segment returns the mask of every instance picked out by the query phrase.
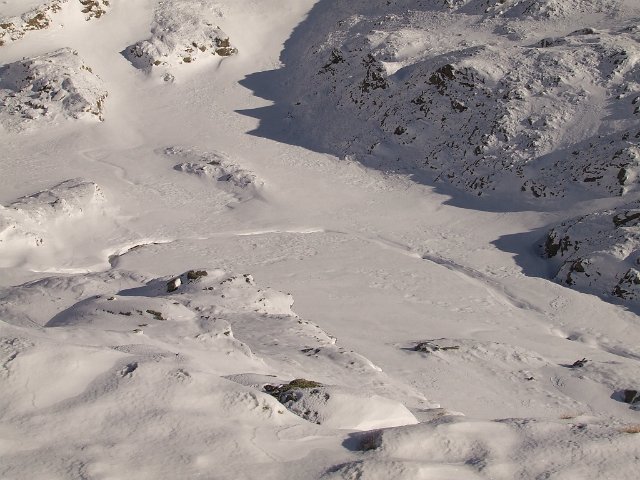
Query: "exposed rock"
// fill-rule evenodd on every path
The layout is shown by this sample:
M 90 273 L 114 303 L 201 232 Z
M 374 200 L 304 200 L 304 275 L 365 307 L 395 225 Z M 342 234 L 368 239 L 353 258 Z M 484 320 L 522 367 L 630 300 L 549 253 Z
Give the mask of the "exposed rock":
M 613 398 L 625 403 L 629 404 L 632 409 L 636 410 L 640 410 L 640 391 L 633 389 L 624 389 L 614 393 Z
M 392 400 L 377 396 L 364 396 L 351 389 L 333 386 L 324 386 L 317 382 L 301 379 L 296 379 L 287 384 L 273 385 L 265 385 L 263 390 L 278 399 L 288 410 L 308 421 L 334 428 L 343 428 L 367 430 L 376 428 L 417 423 L 416 419 L 403 405 Z
M 82 13 L 86 15 L 86 20 L 90 20 L 93 18 L 99 18 L 105 14 L 106 14 L 110 6 L 110 0 L 79 0 L 82 7 Z
M 413 347 L 414 351 L 425 353 L 431 353 L 441 351 L 458 350 L 461 346 L 452 344 L 446 345 L 445 343 L 451 343 L 446 341 L 443 343 L 444 338 L 440 341 L 430 340 L 419 342 Z

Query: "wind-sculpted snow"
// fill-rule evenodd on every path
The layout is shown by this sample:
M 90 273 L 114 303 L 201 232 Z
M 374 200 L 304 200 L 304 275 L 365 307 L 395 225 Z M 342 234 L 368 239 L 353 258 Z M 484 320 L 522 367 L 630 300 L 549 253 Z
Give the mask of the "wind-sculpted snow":
M 317 373 L 321 380 L 347 378 L 356 373 L 365 378 L 379 375 L 380 370 L 367 359 L 336 344 L 336 340 L 315 325 L 298 317 L 291 309 L 293 302 L 292 296 L 271 289 L 257 288 L 251 275 L 230 275 L 221 270 L 191 270 L 179 276 L 154 279 L 142 287 L 126 289 L 114 294 L 91 297 L 58 314 L 47 323 L 48 327 L 75 326 L 133 332 L 139 329 L 147 335 L 153 335 L 159 325 L 163 336 L 168 329 L 161 325 L 171 325 L 171 335 L 189 335 L 195 341 L 204 344 L 237 338 L 247 345 L 241 347 L 242 352 L 259 354 L 282 368 L 290 368 L 291 358 L 301 371 L 285 372 L 295 376 L 319 370 L 323 373 Z M 148 327 L 139 327 L 144 322 Z
M 400 427 L 353 435 L 351 441 L 354 447 L 364 451 L 362 459 L 331 468 L 323 478 L 330 479 L 420 479 L 443 478 L 483 479 L 544 478 L 552 475 L 562 478 L 598 479 L 613 472 L 622 477 L 634 475 L 637 459 L 637 438 L 616 427 L 600 423 L 586 415 L 556 420 L 528 419 L 508 419 L 496 421 L 476 421 L 454 416 L 450 416 L 417 425 Z
M 412 424 L 418 423 L 416 419 L 402 403 L 377 395 L 364 394 L 355 388 L 341 385 L 327 385 L 304 379 L 295 379 L 289 382 L 281 380 L 274 376 L 250 374 L 240 374 L 225 377 L 231 380 L 267 393 L 280 401 L 288 410 L 310 422 L 330 428 L 362 430 Z
M 637 477 L 640 397 L 640 333 L 637 316 L 640 291 L 638 170 L 640 130 L 639 31 L 640 3 L 631 0 L 59 0 L 60 10 L 24 19 L 34 30 L 0 52 L 0 139 L 0 455 L 0 479 L 385 479 L 612 479 Z M 52 0 L 0 0 L 2 15 L 17 17 Z M 531 249 L 536 239 L 546 251 L 544 260 Z M 18 21 L 0 32 L 7 43 Z M 449 186 L 494 198 L 476 199 Z M 558 281 L 541 278 L 547 265 Z
M 574 32 L 540 39 L 531 33 L 536 23 L 529 19 L 524 37 L 508 33 L 524 28 L 521 18 L 509 18 L 508 12 L 535 7 L 550 12 L 579 13 L 582 9 L 611 13 L 606 2 L 555 2 L 452 2 L 453 12 L 447 14 L 416 8 L 407 11 L 397 6 L 364 9 L 336 8 L 335 23 L 325 19 L 326 30 L 316 29 L 309 34 L 307 47 L 291 67 L 291 130 L 317 144 L 341 154 L 380 155 L 382 168 L 398 168 L 396 158 L 387 158 L 390 144 L 404 148 L 402 160 L 431 173 L 434 178 L 478 194 L 523 191 L 528 197 L 565 197 L 575 190 L 588 197 L 620 196 L 636 189 L 640 155 L 638 118 L 640 33 L 635 25 L 600 30 L 577 24 Z M 503 18 L 486 23 L 471 24 L 479 5 L 506 10 Z
M 77 220 L 99 209 L 101 205 L 105 200 L 100 188 L 94 183 L 76 179 L 66 181 L 50 189 L 17 200 L 6 207 L 0 206 L 0 240 L 2 247 L 3 263 L 16 260 L 16 251 L 36 249 L 46 249 L 50 241 L 56 243 L 56 226 Z
M 69 118 L 78 119 L 86 117 L 103 120 L 104 104 L 108 93 L 103 82 L 79 56 L 75 51 L 65 48 L 39 56 L 18 61 L 0 67 L 0 124 L 10 130 L 18 130 L 28 127 L 31 123 L 53 122 L 61 118 Z
M 316 422 L 330 428 L 364 429 L 417 423 L 403 403 L 360 391 L 358 386 L 385 380 L 381 373 L 365 359 L 336 346 L 336 340 L 292 312 L 292 296 L 267 288 L 258 288 L 250 274 L 235 275 L 216 269 L 194 269 L 177 276 L 153 278 L 116 270 L 106 273 L 50 278 L 1 291 L 0 374 L 5 394 L 1 403 L 3 414 L 19 417 L 21 422 L 39 421 L 52 426 L 62 418 L 86 417 L 95 408 L 121 413 L 131 421 L 109 423 L 123 435 L 134 435 L 142 422 L 147 424 L 144 445 L 162 444 L 168 415 L 180 419 L 184 411 L 207 417 L 208 438 L 231 418 L 237 417 L 236 428 L 247 428 L 247 412 L 257 415 L 255 430 L 270 436 L 281 425 L 316 429 Z M 287 398 L 269 393 L 264 385 L 292 375 L 312 374 L 337 384 L 306 390 L 313 382 L 292 381 Z M 97 445 L 115 434 L 110 425 L 85 424 L 87 445 Z M 191 437 L 203 429 L 202 419 L 193 422 L 181 419 L 180 436 Z M 193 443 L 181 441 L 172 446 L 171 456 L 185 454 L 181 446 Z M 31 368 L 38 372 L 29 376 L 36 384 L 29 386 L 19 381 Z M 13 455 L 0 469 L 4 473 L 21 460 Z M 317 356 L 320 347 L 334 352 L 333 356 Z M 76 435 L 61 427 L 59 435 Z M 32 454 L 44 447 L 33 444 Z M 37 298 L 39 309 L 29 308 Z M 85 458 L 83 453 L 75 452 L 76 458 Z M 242 374 L 250 370 L 259 374 Z M 226 431 L 220 441 L 229 437 Z
M 640 202 L 637 201 L 614 209 L 597 212 L 570 219 L 551 229 L 544 240 L 544 255 L 556 264 L 557 271 L 553 277 L 558 281 L 577 289 L 607 297 L 614 296 L 636 305 L 640 299 Z
M 49 189 L 20 198 L 6 206 L 0 206 L 0 266 L 5 267 L 21 266 L 40 271 L 56 270 L 55 265 L 62 271 L 87 271 L 109 267 L 107 255 L 121 247 L 121 243 L 128 241 L 121 238 L 124 232 L 102 190 L 96 183 L 80 179 L 71 179 L 63 182 Z
M 169 2 L 160 2 L 156 8 L 154 20 L 151 27 L 151 37 L 126 48 L 122 53 L 135 67 L 148 72 L 159 71 L 166 81 L 171 81 L 177 65 L 189 64 L 213 57 L 222 58 L 236 54 L 237 50 L 232 44 L 228 36 L 217 25 L 223 15 L 217 4 L 200 0 L 181 0 Z

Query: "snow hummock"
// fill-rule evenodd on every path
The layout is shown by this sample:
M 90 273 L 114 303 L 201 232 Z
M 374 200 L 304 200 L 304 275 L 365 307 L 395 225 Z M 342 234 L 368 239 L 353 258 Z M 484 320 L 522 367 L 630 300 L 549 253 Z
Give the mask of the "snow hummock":
M 64 48 L 46 54 L 18 61 L 0 67 L 0 104 L 2 108 L 0 115 L 0 123 L 6 128 L 12 130 L 26 128 L 31 122 L 53 122 L 60 118 L 96 118 L 103 121 L 104 105 L 108 93 L 103 82 L 73 49 Z
M 493 478 L 540 478 L 551 470 L 569 478 L 594 477 L 616 471 L 616 475 L 633 476 L 636 467 L 637 439 L 609 425 L 601 423 L 587 415 L 552 421 L 542 421 L 534 419 L 507 419 L 491 422 L 449 416 L 417 425 L 394 428 L 363 434 L 354 434 L 351 441 L 354 447 L 365 452 L 361 458 L 330 469 L 323 478 L 336 479 L 369 478 L 373 479 L 396 478 L 426 479 L 437 478 L 461 478 L 470 479 Z M 572 455 L 567 455 L 563 447 L 573 443 Z M 612 456 L 605 452 L 616 452 Z
M 70 223 L 91 214 L 92 210 L 100 209 L 105 200 L 102 192 L 97 184 L 79 179 L 73 179 L 62 182 L 50 189 L 19 199 L 5 207 L 0 206 L 0 239 L 5 253 L 2 263 L 6 266 L 8 262 L 14 262 L 19 256 L 17 252 L 41 249 L 47 249 L 50 242 L 56 243 L 55 232 L 56 226 Z

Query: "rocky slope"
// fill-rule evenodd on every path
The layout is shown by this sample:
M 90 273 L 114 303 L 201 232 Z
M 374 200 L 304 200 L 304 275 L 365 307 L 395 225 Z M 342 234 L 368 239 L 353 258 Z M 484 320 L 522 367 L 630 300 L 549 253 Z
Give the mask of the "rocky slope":
M 616 297 L 636 306 L 640 298 L 640 202 L 635 201 L 618 208 L 596 212 L 567 220 L 549 231 L 545 238 L 544 249 L 544 256 L 552 261 L 555 266 L 555 279 L 564 284 L 588 292 L 607 297 Z
M 396 1 L 342 4 L 328 1 L 317 15 L 325 28 L 300 33 L 306 41 L 289 59 L 291 115 L 294 133 L 308 137 L 309 144 L 328 146 L 333 153 L 384 156 L 388 145 L 408 147 L 403 163 L 428 171 L 433 178 L 481 195 L 495 192 L 512 193 L 523 191 L 528 197 L 565 197 L 577 190 L 581 197 L 621 196 L 637 189 L 640 127 L 638 123 L 640 32 L 622 1 L 489 2 L 485 1 L 419 2 Z M 310 126 L 317 120 L 328 128 L 318 133 Z M 604 20 L 606 16 L 618 17 L 617 26 L 612 28 Z

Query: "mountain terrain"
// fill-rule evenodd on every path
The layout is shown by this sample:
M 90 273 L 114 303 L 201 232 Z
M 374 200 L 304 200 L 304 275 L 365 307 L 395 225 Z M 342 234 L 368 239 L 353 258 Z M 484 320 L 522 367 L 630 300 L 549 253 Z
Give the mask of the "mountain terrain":
M 117 479 L 121 478 L 320 479 L 617 479 L 635 476 L 640 454 L 640 309 L 640 194 L 640 6 L 633 0 L 231 0 L 4 0 L 0 2 L 0 270 L 0 477 L 8 479 Z

